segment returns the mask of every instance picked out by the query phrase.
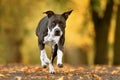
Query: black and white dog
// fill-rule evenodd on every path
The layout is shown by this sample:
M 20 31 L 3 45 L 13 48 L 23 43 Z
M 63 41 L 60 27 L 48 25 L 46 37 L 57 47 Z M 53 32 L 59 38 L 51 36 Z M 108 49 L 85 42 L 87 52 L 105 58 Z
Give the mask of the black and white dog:
M 69 15 L 71 14 L 72 10 L 71 11 L 65 12 L 62 14 L 56 14 L 52 11 L 47 11 L 43 13 L 47 14 L 48 15 L 41 19 L 41 20 L 38 25 L 37 29 L 36 30 L 36 34 L 38 37 L 38 41 L 39 47 L 41 51 L 40 58 L 42 67 L 45 68 L 46 68 L 48 62 L 49 66 L 49 72 L 53 74 L 54 72 L 55 74 L 55 71 L 53 65 L 54 58 L 57 56 L 57 63 L 58 67 L 63 67 L 62 61 L 63 51 L 63 47 L 65 39 L 65 33 L 66 21 Z M 50 45 L 52 48 L 52 55 L 51 60 L 48 59 L 45 49 L 45 44 Z

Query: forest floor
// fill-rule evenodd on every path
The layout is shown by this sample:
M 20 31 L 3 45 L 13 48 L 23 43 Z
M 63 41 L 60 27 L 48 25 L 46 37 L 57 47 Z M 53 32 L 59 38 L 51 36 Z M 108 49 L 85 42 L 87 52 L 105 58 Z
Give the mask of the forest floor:
M 65 64 L 63 68 L 57 68 L 59 67 L 55 66 L 56 73 L 54 74 L 49 74 L 48 68 L 44 69 L 39 65 L 32 65 L 16 64 L 10 64 L 2 65 L 1 63 L 0 68 L 0 80 L 120 80 L 120 66 L 108 66 L 106 65 L 102 66 L 98 65 L 94 66 L 83 66 L 75 67 Z

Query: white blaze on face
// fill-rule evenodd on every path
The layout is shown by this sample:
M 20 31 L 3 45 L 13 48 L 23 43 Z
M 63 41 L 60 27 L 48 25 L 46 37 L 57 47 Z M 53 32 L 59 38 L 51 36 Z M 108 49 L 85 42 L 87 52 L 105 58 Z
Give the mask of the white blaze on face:
M 58 24 L 55 24 L 57 25 L 53 28 L 52 28 L 51 32 L 49 28 L 48 29 L 48 34 L 49 34 L 53 37 L 57 37 L 53 34 L 55 34 L 55 30 L 57 29 L 60 30 L 60 36 L 63 34 Z
M 58 44 L 59 40 L 63 33 L 60 28 L 58 24 L 53 28 L 52 29 L 51 31 L 48 26 L 48 35 L 44 37 L 44 43 L 45 43 L 52 46 L 56 44 Z M 58 29 L 60 30 L 60 36 L 55 36 L 54 33 L 55 35 L 55 30 Z

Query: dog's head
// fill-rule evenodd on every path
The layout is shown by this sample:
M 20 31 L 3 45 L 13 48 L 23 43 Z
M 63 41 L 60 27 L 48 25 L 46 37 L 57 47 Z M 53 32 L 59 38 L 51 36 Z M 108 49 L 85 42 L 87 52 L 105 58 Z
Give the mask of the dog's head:
M 49 32 L 53 33 L 54 36 L 60 36 L 64 33 L 66 25 L 66 21 L 69 15 L 71 14 L 72 10 L 71 11 L 65 12 L 61 14 L 56 14 L 52 11 L 47 11 L 43 13 L 47 14 L 48 20 L 48 26 Z

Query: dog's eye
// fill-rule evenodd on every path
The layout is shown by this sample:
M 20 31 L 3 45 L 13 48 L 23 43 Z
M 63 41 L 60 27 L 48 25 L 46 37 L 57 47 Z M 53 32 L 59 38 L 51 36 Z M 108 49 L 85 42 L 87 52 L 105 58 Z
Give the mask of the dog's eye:
M 61 26 L 63 26 L 63 23 L 60 23 Z
M 52 22 L 52 26 L 55 26 L 57 24 L 54 22 Z
M 64 24 L 62 22 L 59 23 L 61 27 L 62 25 L 64 28 Z

